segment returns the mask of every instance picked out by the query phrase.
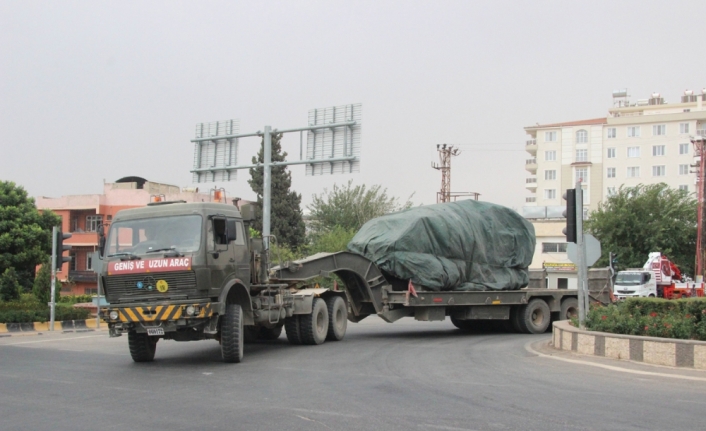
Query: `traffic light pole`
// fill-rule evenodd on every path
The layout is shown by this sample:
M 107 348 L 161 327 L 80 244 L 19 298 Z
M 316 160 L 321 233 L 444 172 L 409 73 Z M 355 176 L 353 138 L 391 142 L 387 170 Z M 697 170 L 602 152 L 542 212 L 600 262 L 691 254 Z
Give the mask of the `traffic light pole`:
M 50 323 L 49 330 L 52 331 L 54 330 L 55 315 L 55 296 L 56 276 L 57 268 L 56 264 L 57 248 L 57 237 L 59 233 L 58 229 L 55 225 L 52 230 L 52 247 L 51 270 L 51 291 L 50 295 L 51 301 L 48 305 L 50 306 Z
M 585 329 L 585 321 L 589 303 L 588 298 L 588 284 L 585 241 L 583 229 L 583 190 L 581 186 L 581 182 L 576 182 L 576 203 L 575 207 L 576 215 L 576 238 L 578 265 L 578 274 L 577 287 L 579 311 L 579 324 L 581 329 Z

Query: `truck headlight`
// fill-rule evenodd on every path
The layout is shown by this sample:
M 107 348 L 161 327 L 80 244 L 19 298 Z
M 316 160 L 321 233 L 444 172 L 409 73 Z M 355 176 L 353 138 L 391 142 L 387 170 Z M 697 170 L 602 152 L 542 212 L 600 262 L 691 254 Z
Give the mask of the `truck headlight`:
M 118 312 L 115 310 L 113 310 L 109 312 L 109 316 L 110 320 L 117 320 L 119 316 Z
M 189 316 L 193 316 L 195 312 L 195 307 L 192 305 L 190 305 L 186 307 L 186 314 Z

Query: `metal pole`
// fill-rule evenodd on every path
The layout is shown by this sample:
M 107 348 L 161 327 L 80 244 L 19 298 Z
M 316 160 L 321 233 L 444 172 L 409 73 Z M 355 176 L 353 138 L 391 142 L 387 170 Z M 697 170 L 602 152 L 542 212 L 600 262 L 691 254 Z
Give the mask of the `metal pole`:
M 269 247 L 270 224 L 271 202 L 271 155 L 272 151 L 271 140 L 271 126 L 264 126 L 263 162 L 264 173 L 263 184 L 263 232 L 262 232 L 265 248 Z
M 100 320 L 101 300 L 101 295 L 102 291 L 101 284 L 101 278 L 100 273 L 96 273 L 97 281 L 97 302 L 96 325 L 96 330 L 100 330 Z M 98 256 L 93 256 L 95 257 L 99 257 L 100 255 L 99 253 Z M 98 265 L 98 262 L 94 263 Z M 99 259 L 95 259 L 93 260 L 97 260 Z
M 55 225 L 52 230 L 52 247 L 51 270 L 51 291 L 50 295 L 51 301 L 49 304 L 50 308 L 50 325 L 49 330 L 52 331 L 54 330 L 55 313 L 55 297 L 56 275 L 57 270 L 56 266 L 57 248 L 57 241 L 58 229 Z
M 586 254 L 583 230 L 583 191 L 580 180 L 575 185 L 576 195 L 575 201 L 576 211 L 576 237 L 578 264 L 578 273 L 577 288 L 579 308 L 579 323 L 582 330 L 585 326 L 585 320 L 588 309 L 587 292 L 587 279 Z

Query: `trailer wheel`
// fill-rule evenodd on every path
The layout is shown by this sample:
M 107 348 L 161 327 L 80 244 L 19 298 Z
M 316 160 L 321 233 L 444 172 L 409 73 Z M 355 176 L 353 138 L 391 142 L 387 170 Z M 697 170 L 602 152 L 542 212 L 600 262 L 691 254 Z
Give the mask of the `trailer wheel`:
M 272 328 L 261 327 L 259 333 L 259 338 L 263 340 L 275 340 L 279 338 L 282 332 L 282 326 L 280 325 Z
M 561 304 L 561 309 L 560 320 L 569 320 L 573 318 L 578 318 L 578 298 L 565 298 Z
M 130 331 L 128 334 L 128 343 L 131 356 L 134 362 L 150 362 L 154 360 L 158 338 L 149 336 L 145 333 L 138 333 L 134 331 Z
M 240 305 L 236 304 L 227 304 L 225 313 L 222 320 L 221 327 L 221 351 L 224 362 L 233 363 L 240 363 L 244 354 L 244 339 L 245 337 L 242 316 L 242 309 Z
M 534 298 L 527 305 L 521 306 L 518 312 L 518 322 L 522 332 L 536 334 L 544 333 L 549 326 L 551 319 L 551 313 L 548 304 L 543 300 L 539 298 Z
M 302 344 L 300 325 L 300 315 L 295 315 L 285 319 L 285 330 L 288 341 L 293 345 L 298 345 Z
M 475 330 L 473 329 L 477 329 L 476 321 L 470 320 L 464 320 L 458 319 L 454 317 L 451 317 L 451 321 L 454 326 L 459 329 L 465 332 L 469 332 Z
M 320 298 L 314 298 L 313 301 L 311 314 L 299 316 L 300 333 L 302 344 L 313 345 L 318 345 L 324 342 L 328 333 L 329 321 L 328 311 L 324 300 Z
M 331 296 L 325 300 L 329 319 L 326 340 L 333 341 L 339 341 L 343 339 L 345 335 L 347 327 L 347 322 L 348 314 L 345 302 L 340 296 Z

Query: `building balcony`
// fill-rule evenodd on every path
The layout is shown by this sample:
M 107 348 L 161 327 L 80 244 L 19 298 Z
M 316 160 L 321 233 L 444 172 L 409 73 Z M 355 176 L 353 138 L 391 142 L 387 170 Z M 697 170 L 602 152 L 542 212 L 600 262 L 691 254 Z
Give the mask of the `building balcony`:
M 535 177 L 528 177 L 530 178 L 526 178 L 526 188 L 532 191 L 536 190 L 537 184 L 537 178 Z
M 72 237 L 64 241 L 66 242 L 64 243 L 79 246 L 97 246 L 99 243 L 99 237 L 97 233 L 93 232 L 73 231 L 71 233 Z
M 82 270 L 84 271 L 69 271 L 69 279 L 75 282 L 88 282 L 97 283 L 97 274 L 92 271 L 88 271 Z
M 537 169 L 537 161 L 536 157 L 531 159 L 527 159 L 526 162 L 526 170 L 533 174 L 536 173 Z
M 537 143 L 536 139 L 526 140 L 526 151 L 528 151 L 532 156 L 536 156 L 537 148 Z

